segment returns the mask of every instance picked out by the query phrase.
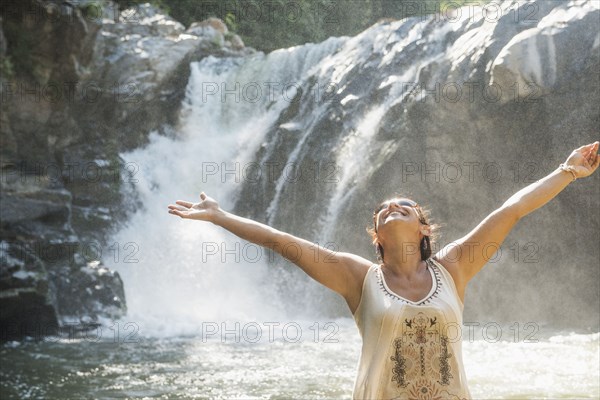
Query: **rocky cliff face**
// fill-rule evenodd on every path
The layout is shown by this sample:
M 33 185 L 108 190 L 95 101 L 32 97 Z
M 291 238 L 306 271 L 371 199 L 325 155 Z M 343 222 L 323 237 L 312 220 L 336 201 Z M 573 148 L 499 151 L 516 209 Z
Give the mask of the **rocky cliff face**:
M 189 74 L 189 62 L 211 55 L 238 57 L 254 51 L 245 48 L 239 37 L 229 34 L 225 25 L 216 19 L 193 24 L 189 29 L 147 5 L 120 11 L 113 2 L 50 1 L 28 0 L 3 5 L 0 23 L 0 47 L 2 66 L 0 150 L 2 175 L 0 250 L 0 311 L 1 339 L 49 334 L 65 324 L 80 330 L 98 322 L 100 318 L 117 318 L 126 312 L 126 304 L 121 280 L 118 274 L 105 268 L 101 262 L 108 234 L 136 204 L 123 204 L 123 193 L 130 191 L 138 166 L 126 164 L 118 156 L 119 152 L 142 145 L 150 133 L 174 122 Z M 129 249 L 135 250 L 135 243 L 115 243 L 111 249 L 125 261 Z
M 309 73 L 300 67 L 305 61 L 280 54 L 270 59 L 285 64 L 285 83 L 294 80 L 294 71 L 304 71 L 296 78 L 300 89 L 267 132 L 252 132 L 263 141 L 251 159 L 258 166 L 277 166 L 258 179 L 245 180 L 239 189 L 236 211 L 297 235 L 372 258 L 374 253 L 362 228 L 370 224 L 372 209 L 379 201 L 399 191 L 432 208 L 434 221 L 444 223 L 440 245 L 461 237 L 516 191 L 551 172 L 575 147 L 597 140 L 600 54 L 599 5 L 596 1 L 533 1 L 504 1 L 499 8 L 466 8 L 456 13 L 381 22 L 356 37 L 330 41 L 326 56 L 312 61 Z M 111 254 L 99 254 L 112 230 L 137 204 L 126 202 L 140 166 L 122 161 L 118 152 L 142 146 L 153 129 L 170 136 L 176 130 L 190 63 L 211 54 L 223 57 L 241 57 L 252 53 L 218 21 L 199 22 L 187 29 L 148 6 L 120 13 L 109 1 L 99 10 L 94 3 L 27 0 L 12 8 L 3 7 L 0 50 L 11 57 L 13 73 L 2 63 L 2 176 L 0 300 L 3 338 L 47 333 L 62 324 L 94 324 L 103 317 L 115 318 L 125 313 L 125 296 L 119 276 L 102 265 L 101 260 L 119 254 L 121 262 L 135 251 L 135 242 L 109 243 Z M 594 177 L 570 185 L 559 197 L 518 225 L 502 247 L 500 258 L 489 263 L 468 292 L 464 321 L 541 321 L 567 327 L 597 327 L 599 200 L 597 172 Z M 337 316 L 347 309 L 336 296 L 321 288 L 303 293 L 288 291 L 289 303 Z M 295 268 L 282 284 L 293 288 L 295 279 L 307 279 Z M 240 113 L 237 105 L 222 115 Z
M 589 1 L 508 1 L 487 6 L 464 8 L 453 15 L 447 14 L 380 23 L 348 41 L 322 63 L 302 85 L 303 96 L 292 103 L 269 132 L 254 160 L 259 165 L 280 165 L 275 178 L 245 183 L 236 210 L 320 243 L 331 241 L 338 250 L 352 249 L 366 257 L 375 257 L 364 227 L 372 225 L 372 209 L 384 199 L 400 192 L 432 209 L 434 221 L 443 224 L 440 246 L 463 236 L 515 192 L 554 170 L 576 147 L 598 140 L 600 86 L 597 72 L 600 68 L 599 2 Z M 573 184 L 553 202 L 522 221 L 501 248 L 500 254 L 475 280 L 467 297 L 478 305 L 466 308 L 466 319 L 510 321 L 534 318 L 567 326 L 598 326 L 598 317 L 590 304 L 597 303 L 598 283 L 599 174 Z M 306 294 L 296 304 L 336 304 L 338 297 L 327 292 Z M 313 95 L 325 82 L 331 90 L 318 97 Z M 284 172 L 284 166 L 296 169 L 292 180 Z M 320 176 L 313 173 L 317 163 L 322 167 Z M 570 227 L 565 231 L 555 228 L 563 223 Z M 346 309 L 342 302 L 333 308 Z M 537 293 L 531 286 L 544 288 Z

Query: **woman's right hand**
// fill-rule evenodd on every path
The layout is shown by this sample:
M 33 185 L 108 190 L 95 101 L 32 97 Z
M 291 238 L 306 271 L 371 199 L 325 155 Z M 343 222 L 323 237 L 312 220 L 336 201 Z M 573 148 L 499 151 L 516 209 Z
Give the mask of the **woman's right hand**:
M 200 203 L 194 203 L 186 201 L 178 200 L 175 205 L 172 204 L 168 206 L 170 214 L 176 215 L 182 218 L 208 221 L 212 222 L 219 211 L 221 211 L 217 201 L 207 196 L 203 191 L 200 195 Z

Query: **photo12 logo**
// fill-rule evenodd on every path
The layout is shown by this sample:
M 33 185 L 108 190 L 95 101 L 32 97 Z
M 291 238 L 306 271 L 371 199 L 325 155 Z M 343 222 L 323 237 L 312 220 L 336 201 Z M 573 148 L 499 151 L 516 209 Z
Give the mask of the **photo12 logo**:
M 202 82 L 201 89 L 201 98 L 203 103 L 214 101 L 225 103 L 250 103 L 252 104 L 261 102 L 268 104 L 282 100 L 288 103 L 298 103 L 311 97 L 316 102 L 323 102 L 332 99 L 334 94 L 338 91 L 338 86 L 333 82 L 327 82 L 316 84 L 309 88 L 303 87 L 301 82 L 280 82 L 272 81 L 258 82 L 254 81 L 248 82 L 241 82 L 237 81 L 229 82 L 215 82 L 208 81 Z
M 467 82 L 433 82 L 430 84 L 425 84 L 417 82 L 401 82 L 401 90 L 404 103 L 415 100 L 419 102 L 425 103 L 429 101 L 436 103 L 457 103 L 461 101 L 472 103 L 479 101 L 486 103 L 511 102 L 518 103 L 537 103 L 541 101 L 542 97 L 542 89 L 534 81 L 520 82 L 515 82 L 510 85 L 505 87 L 495 82 L 465 81 Z
M 6 163 L 0 172 L 0 181 L 4 184 L 9 184 L 17 182 L 24 184 L 28 182 L 42 183 L 46 182 L 51 183 L 62 183 L 75 181 L 89 185 L 96 184 L 102 182 L 121 182 L 134 184 L 139 182 L 135 176 L 140 169 L 139 165 L 133 162 L 119 163 L 111 163 L 105 160 L 92 160 L 94 161 L 74 162 L 67 162 L 60 164 L 52 162 L 46 163 L 47 162 L 27 163 L 22 161 L 15 163 Z
M 101 101 L 112 101 L 118 103 L 139 103 L 141 100 L 141 93 L 138 86 L 135 82 L 127 82 L 101 83 L 93 81 L 79 82 L 66 81 L 62 82 L 51 81 L 44 84 L 36 82 L 19 83 L 11 82 L 2 82 L 1 95 L 0 99 L 2 103 L 20 103 L 24 102 L 56 104 L 61 102 L 71 104 L 77 103 L 84 104 L 90 104 L 97 103 Z
M 204 343 L 215 340 L 225 343 L 252 343 L 265 342 L 272 343 L 278 341 L 286 343 L 297 343 L 307 339 L 317 343 L 338 343 L 339 339 L 336 336 L 339 330 L 339 326 L 334 322 L 315 322 L 308 326 L 306 324 L 293 321 L 281 322 L 258 322 L 254 321 L 241 323 L 242 322 L 202 322 L 200 335 Z
M 308 181 L 315 183 L 335 183 L 339 182 L 340 167 L 333 162 L 324 162 L 318 161 L 310 163 L 306 163 L 288 162 L 284 163 L 278 162 L 250 162 L 246 163 L 234 162 L 223 162 L 219 163 L 215 162 L 205 161 L 200 164 L 200 172 L 203 184 L 212 181 L 217 181 L 221 183 L 232 182 L 238 183 L 243 182 L 252 184 L 265 182 L 274 183 L 281 181 L 287 183 L 296 183 L 301 180 Z

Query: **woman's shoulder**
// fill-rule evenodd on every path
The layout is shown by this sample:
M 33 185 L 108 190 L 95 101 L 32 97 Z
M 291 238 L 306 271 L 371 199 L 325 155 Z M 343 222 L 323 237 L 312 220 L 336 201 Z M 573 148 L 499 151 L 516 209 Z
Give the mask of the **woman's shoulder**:
M 450 260 L 446 259 L 443 257 L 441 257 L 437 254 L 432 256 L 431 255 L 430 260 L 431 260 L 437 264 L 437 265 L 442 267 L 451 274 L 452 274 L 458 271 L 458 265 Z
M 457 263 L 439 256 L 437 254 L 429 258 L 438 266 L 442 267 L 451 277 L 457 291 L 460 299 L 464 302 L 464 298 L 466 287 L 462 282 L 459 267 Z

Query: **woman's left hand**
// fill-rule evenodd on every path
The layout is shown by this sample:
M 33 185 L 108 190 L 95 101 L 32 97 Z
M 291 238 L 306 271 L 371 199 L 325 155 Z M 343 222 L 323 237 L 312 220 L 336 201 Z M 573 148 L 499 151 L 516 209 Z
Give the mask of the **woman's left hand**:
M 582 146 L 574 150 L 565 162 L 566 165 L 572 166 L 577 177 L 578 178 L 586 177 L 592 174 L 598 167 L 600 163 L 600 157 L 598 153 L 600 142 L 596 141 L 594 143 Z

